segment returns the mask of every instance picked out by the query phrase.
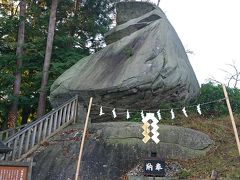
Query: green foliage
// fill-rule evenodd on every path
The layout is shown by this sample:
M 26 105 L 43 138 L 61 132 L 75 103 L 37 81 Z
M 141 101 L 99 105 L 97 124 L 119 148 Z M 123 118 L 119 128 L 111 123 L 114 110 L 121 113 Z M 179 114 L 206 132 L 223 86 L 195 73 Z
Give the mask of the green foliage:
M 17 18 L 13 16 L 7 16 L 7 13 L 5 8 L 0 8 L 0 15 L 2 15 L 0 18 L 0 71 L 0 121 L 0 125 L 7 121 L 6 120 L 5 118 L 2 118 L 7 116 L 7 111 L 10 103 L 14 98 L 12 95 L 12 85 L 14 81 L 14 76 L 12 72 L 15 70 L 15 54 L 16 44 L 17 22 Z
M 127 57 L 129 57 L 133 56 L 134 52 L 132 47 L 127 47 L 129 48 L 125 48 L 124 51 L 124 52 Z
M 141 119 L 141 115 L 140 112 L 135 112 L 137 113 L 133 113 L 130 115 L 130 119 L 126 120 L 128 121 L 135 122 L 140 122 L 142 118 Z
M 181 170 L 181 171 L 177 173 L 178 178 L 181 179 L 189 179 L 187 178 L 191 176 L 191 173 L 188 171 L 184 169 Z
M 231 174 L 230 178 L 235 179 L 240 179 L 240 170 L 236 170 L 233 174 Z
M 221 85 L 214 85 L 213 83 L 209 82 L 201 85 L 200 91 L 200 95 L 196 101 L 189 104 L 184 105 L 180 103 L 172 102 L 160 104 L 161 115 L 165 123 L 172 123 L 170 109 L 173 108 L 176 117 L 182 117 L 182 110 L 183 106 L 186 106 L 186 108 L 188 115 L 192 115 L 197 113 L 196 108 L 197 104 L 201 104 L 201 110 L 204 117 L 211 118 L 215 118 L 228 115 L 228 111 L 222 87 Z M 230 101 L 233 112 L 237 115 L 240 115 L 240 89 L 227 87 L 227 91 L 229 96 Z M 130 121 L 139 122 L 141 121 L 140 112 L 131 115 Z
M 57 11 L 56 27 L 52 55 L 50 67 L 49 78 L 47 89 L 48 93 L 51 85 L 55 79 L 66 70 L 82 58 L 88 55 L 90 51 L 98 51 L 104 42 L 100 35 L 108 31 L 111 20 L 108 15 L 113 11 L 113 4 L 108 0 L 88 0 L 84 5 L 80 5 L 79 9 L 75 9 L 75 0 L 60 0 Z M 21 93 L 19 99 L 19 113 L 21 117 L 35 118 L 42 75 L 42 69 L 46 45 L 50 9 L 51 1 L 34 1 L 26 0 L 27 8 L 25 22 L 25 39 L 23 59 L 23 67 L 17 71 L 22 71 Z M 12 96 L 13 92 L 14 73 L 16 70 L 16 48 L 18 25 L 19 21 L 24 20 L 18 16 L 18 11 L 14 14 L 10 8 L 3 8 L 0 6 L 0 91 L 0 125 L 5 126 L 9 106 L 15 97 Z M 51 108 L 48 102 L 46 112 Z
M 202 84 L 201 89 L 201 93 L 197 101 L 197 103 L 204 104 L 201 109 L 202 109 L 203 114 L 206 116 L 213 117 L 217 117 L 225 115 L 229 114 L 228 113 L 227 104 L 226 106 L 225 100 L 223 100 L 219 102 L 215 102 L 207 104 L 205 104 L 203 103 L 214 101 L 225 98 L 224 95 L 223 90 L 221 85 L 214 85 L 213 83 L 209 82 L 210 83 Z M 227 90 L 232 109 L 236 114 L 240 114 L 240 89 L 235 88 L 231 88 L 227 87 Z

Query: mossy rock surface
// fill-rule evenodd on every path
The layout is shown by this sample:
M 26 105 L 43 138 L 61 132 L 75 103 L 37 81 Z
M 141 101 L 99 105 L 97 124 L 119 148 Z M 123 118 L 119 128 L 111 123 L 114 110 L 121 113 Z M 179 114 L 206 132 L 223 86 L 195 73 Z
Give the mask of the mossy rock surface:
M 102 139 L 109 144 L 113 144 L 114 145 L 118 144 L 128 146 L 136 146 L 140 148 L 144 152 L 156 151 L 162 158 L 179 159 L 187 159 L 192 158 L 203 155 L 208 151 L 210 146 L 213 142 L 209 137 L 209 136 L 201 132 L 187 128 L 180 127 L 176 126 L 163 125 L 159 124 L 159 130 L 158 128 L 160 142 L 156 145 L 150 138 L 149 143 L 145 144 L 142 140 L 143 136 L 142 134 L 143 130 L 142 127 L 143 123 L 129 122 L 109 122 L 107 123 L 94 123 L 92 126 L 92 130 L 96 131 Z
M 170 159 L 181 160 L 198 157 L 206 154 L 211 145 L 212 141 L 206 134 L 190 129 L 173 126 L 159 125 L 160 143 L 156 144 L 150 141 L 146 145 L 142 141 L 143 136 L 141 134 L 142 131 L 140 123 L 128 122 L 113 122 L 111 123 L 97 123 L 91 124 L 91 128 L 88 133 L 84 148 L 83 158 L 81 164 L 80 174 L 82 179 L 101 180 L 109 180 L 118 179 L 123 175 L 140 163 L 143 163 L 144 159 L 149 156 L 150 152 L 157 152 L 158 157 L 165 159 Z M 79 130 L 76 124 L 69 127 L 62 132 L 55 136 L 43 147 L 33 155 L 36 166 L 33 167 L 33 179 L 40 180 L 53 180 L 55 179 L 60 180 L 73 179 L 75 174 L 79 150 L 82 128 Z

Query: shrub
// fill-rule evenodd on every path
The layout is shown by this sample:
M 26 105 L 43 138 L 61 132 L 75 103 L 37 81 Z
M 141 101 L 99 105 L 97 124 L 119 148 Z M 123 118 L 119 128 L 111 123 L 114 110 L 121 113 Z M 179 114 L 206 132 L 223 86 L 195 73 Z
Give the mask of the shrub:
M 205 84 L 202 84 L 201 89 L 200 95 L 197 101 L 197 103 L 202 104 L 201 108 L 204 115 L 214 117 L 226 115 L 228 114 L 228 111 L 224 95 L 223 90 L 221 85 L 214 85 L 213 83 L 209 82 Z M 227 90 L 232 109 L 234 113 L 239 114 L 240 112 L 240 89 L 235 88 L 231 88 L 227 87 Z M 223 99 L 223 100 L 216 102 L 216 100 L 221 100 L 219 99 Z M 208 102 L 213 102 L 211 103 L 206 103 Z

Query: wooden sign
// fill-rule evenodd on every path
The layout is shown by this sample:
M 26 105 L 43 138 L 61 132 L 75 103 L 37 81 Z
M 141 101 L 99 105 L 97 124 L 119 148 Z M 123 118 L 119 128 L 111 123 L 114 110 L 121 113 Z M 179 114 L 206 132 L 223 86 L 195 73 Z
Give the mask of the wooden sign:
M 5 161 L 1 161 L 0 164 L 0 180 L 31 180 L 32 166 L 35 165 L 33 164 L 32 159 L 27 162 L 23 162 Z
M 0 180 L 27 180 L 27 173 L 28 169 L 27 167 L 9 166 L 0 166 Z

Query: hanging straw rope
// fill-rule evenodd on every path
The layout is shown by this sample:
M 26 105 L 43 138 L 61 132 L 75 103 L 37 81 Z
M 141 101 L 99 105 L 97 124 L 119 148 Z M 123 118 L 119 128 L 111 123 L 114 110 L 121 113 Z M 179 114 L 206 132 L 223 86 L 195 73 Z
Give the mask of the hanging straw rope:
M 210 104 L 223 101 L 225 100 L 225 98 L 221 98 L 221 99 L 216 100 L 203 103 L 199 104 L 192 105 L 188 106 L 185 106 L 175 108 L 170 108 L 166 109 L 166 108 L 161 109 L 162 108 L 156 109 L 151 110 L 141 109 L 142 110 L 133 109 L 117 108 L 116 107 L 115 110 L 123 111 L 127 111 L 128 109 L 129 113 L 131 113 L 144 111 L 153 112 L 158 111 L 159 109 L 162 111 L 160 112 L 165 111 L 170 111 L 171 109 L 176 110 L 182 110 L 183 108 L 183 107 L 187 108 L 191 108 L 196 107 L 199 105 L 202 105 L 200 106 Z M 101 107 L 107 109 L 113 109 L 115 108 L 114 107 L 107 106 L 96 104 L 91 104 L 94 106 Z M 120 114 L 119 112 L 118 114 Z

